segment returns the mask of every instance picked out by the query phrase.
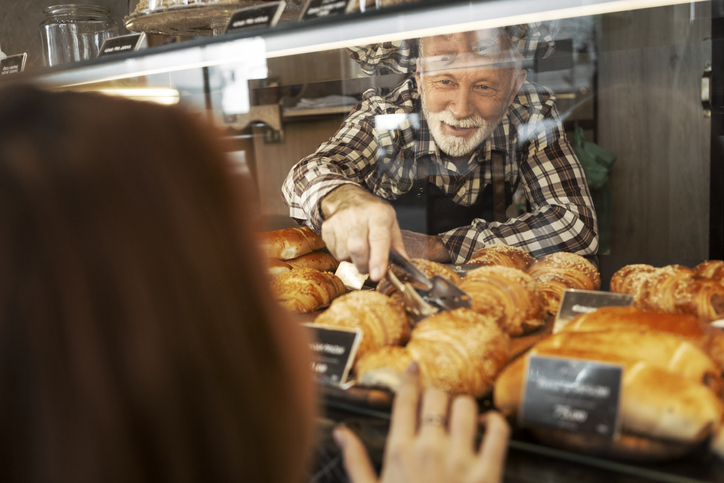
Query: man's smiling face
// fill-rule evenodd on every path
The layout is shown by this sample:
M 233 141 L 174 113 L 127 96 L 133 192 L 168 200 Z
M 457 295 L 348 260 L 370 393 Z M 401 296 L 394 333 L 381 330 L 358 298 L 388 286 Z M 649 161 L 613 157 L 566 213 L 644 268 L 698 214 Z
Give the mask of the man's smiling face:
M 525 78 L 525 72 L 511 65 L 514 60 L 510 49 L 505 48 L 504 41 L 497 30 L 491 30 L 425 38 L 422 44 L 423 56 L 418 66 L 418 80 L 424 114 L 436 143 L 443 152 L 454 157 L 461 157 L 469 154 L 487 138 L 496 128 Z

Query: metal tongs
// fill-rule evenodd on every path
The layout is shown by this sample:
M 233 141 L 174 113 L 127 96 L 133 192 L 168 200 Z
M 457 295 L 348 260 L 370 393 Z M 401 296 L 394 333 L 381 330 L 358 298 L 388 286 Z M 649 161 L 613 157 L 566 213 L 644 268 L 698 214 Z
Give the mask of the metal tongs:
M 440 275 L 434 275 L 431 279 L 421 271 L 410 261 L 405 258 L 395 250 L 391 248 L 389 258 L 390 262 L 408 274 L 412 280 L 422 285 L 423 289 L 416 289 L 409 283 L 402 283 L 392 270 L 388 270 L 388 277 L 395 288 L 402 293 L 407 309 L 418 319 L 434 314 L 442 310 L 451 310 L 462 307 L 471 308 L 472 300 L 470 296 L 456 285 Z

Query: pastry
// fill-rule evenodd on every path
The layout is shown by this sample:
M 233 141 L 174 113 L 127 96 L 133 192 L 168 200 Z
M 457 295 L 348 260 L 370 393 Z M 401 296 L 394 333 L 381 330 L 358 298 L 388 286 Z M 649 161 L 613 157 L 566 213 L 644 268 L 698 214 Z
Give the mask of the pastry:
M 481 314 L 493 317 L 504 331 L 512 336 L 518 336 L 532 331 L 544 325 L 543 314 L 543 300 L 532 277 L 518 269 L 505 266 L 483 266 L 468 272 L 459 286 L 472 297 L 472 309 Z
M 545 256 L 535 261 L 530 267 L 527 272 L 537 284 L 539 290 L 543 297 L 545 310 L 553 314 L 557 313 L 564 294 L 567 289 L 592 290 L 600 290 L 601 283 L 600 274 L 593 264 L 580 255 L 566 252 L 557 252 Z
M 386 346 L 400 344 L 407 341 L 410 331 L 410 325 L 404 310 L 401 304 L 382 294 L 369 290 L 349 292 L 334 301 L 329 308 L 315 319 L 314 323 L 332 326 L 352 328 L 358 327 L 362 329 L 363 335 L 357 351 L 357 359 L 361 358 L 368 353 Z
M 533 262 L 532 256 L 526 251 L 520 248 L 501 244 L 493 244 L 485 247 L 475 252 L 467 264 L 488 266 L 493 265 L 497 265 L 515 268 L 526 271 Z
M 272 291 L 277 300 L 285 307 L 290 310 L 302 313 L 308 313 L 330 305 L 334 299 L 345 293 L 345 288 L 341 280 L 331 272 L 323 272 L 312 269 L 303 268 L 286 271 L 272 280 Z

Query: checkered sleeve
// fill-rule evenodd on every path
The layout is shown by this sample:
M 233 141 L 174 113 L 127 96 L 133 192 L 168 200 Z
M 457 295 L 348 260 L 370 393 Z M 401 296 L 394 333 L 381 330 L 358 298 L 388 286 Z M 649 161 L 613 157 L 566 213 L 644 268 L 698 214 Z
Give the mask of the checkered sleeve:
M 519 126 L 518 136 L 527 148 L 518 152 L 524 191 L 533 211 L 500 223 L 477 219 L 470 225 L 440 234 L 450 253 L 454 263 L 465 263 L 474 252 L 487 245 L 497 243 L 520 247 L 527 250 L 535 257 L 558 251 L 567 251 L 584 255 L 595 254 L 598 248 L 597 220 L 593 204 L 582 167 L 566 138 L 552 97 L 544 105 L 540 116 L 532 117 L 527 124 Z
M 299 222 L 304 222 L 318 233 L 324 220 L 321 210 L 321 201 L 328 193 L 344 184 L 354 184 L 363 185 L 365 180 L 375 168 L 374 164 L 377 156 L 377 142 L 374 134 L 373 117 L 369 104 L 363 102 L 354 109 L 334 136 L 319 147 L 315 153 L 303 159 L 292 168 L 282 186 L 282 195 L 290 210 L 290 216 Z

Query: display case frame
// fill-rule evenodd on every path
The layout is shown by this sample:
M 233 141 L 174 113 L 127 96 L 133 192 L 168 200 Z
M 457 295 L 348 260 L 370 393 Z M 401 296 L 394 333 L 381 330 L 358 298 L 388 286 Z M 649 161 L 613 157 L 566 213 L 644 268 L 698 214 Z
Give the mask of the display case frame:
M 506 25 L 531 19 L 538 21 L 650 8 L 681 3 L 676 1 L 664 2 L 641 1 L 624 3 L 612 0 L 545 0 L 441 1 L 436 0 L 392 6 L 388 8 L 302 22 L 281 24 L 276 27 L 239 31 L 215 37 L 201 38 L 76 63 L 24 73 L 6 81 L 30 82 L 51 89 L 89 89 L 127 79 L 195 70 L 202 72 L 203 90 L 196 108 L 208 111 L 217 108 L 212 96 L 213 87 L 208 76 L 208 68 L 229 65 L 242 65 L 244 69 L 259 70 L 252 78 L 263 78 L 267 60 L 338 49 L 353 45 L 384 40 L 398 40 L 432 34 Z M 512 458 L 508 462 L 509 481 L 529 481 L 516 466 L 535 460 L 541 471 L 551 471 L 561 482 L 579 480 L 582 469 L 590 468 L 589 481 L 657 481 L 680 482 L 709 481 L 724 474 L 722 462 L 711 457 L 696 457 L 659 466 L 615 462 L 545 447 L 528 440 L 525 435 L 516 435 L 510 446 Z M 713 141 L 711 147 L 709 246 L 709 258 L 724 258 L 724 198 L 724 149 Z M 721 43 L 724 36 L 720 17 L 712 14 L 713 23 L 712 126 L 712 141 L 723 135 L 724 91 L 723 73 L 724 53 Z M 326 398 L 327 408 L 332 418 L 356 417 L 384 419 L 390 414 Z M 717 10 L 722 2 L 710 2 Z

